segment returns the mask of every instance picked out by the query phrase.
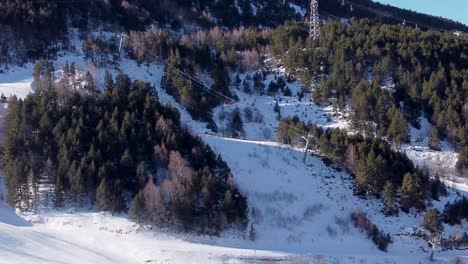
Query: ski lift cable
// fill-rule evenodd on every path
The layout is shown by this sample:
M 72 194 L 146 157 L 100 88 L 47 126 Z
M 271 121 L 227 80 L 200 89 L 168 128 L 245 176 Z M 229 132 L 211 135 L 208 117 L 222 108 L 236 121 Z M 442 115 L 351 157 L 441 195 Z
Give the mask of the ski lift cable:
M 158 61 L 167 67 L 171 68 L 171 69 L 176 71 L 194 82 L 196 87 L 203 89 L 208 92 L 214 96 L 228 101 L 230 104 L 237 103 L 237 104 L 246 107 L 250 107 L 246 103 L 238 102 L 233 98 L 220 92 L 213 89 L 209 89 L 204 86 L 201 82 L 187 73 L 166 62 L 165 60 L 155 54 L 151 51 L 145 48 L 142 49 L 152 56 Z M 286 127 L 291 129 L 301 134 L 307 135 L 308 131 L 303 130 L 289 124 L 280 120 L 267 116 L 266 118 L 272 121 L 278 121 L 278 124 L 282 124 Z M 111 32 L 115 34 L 121 34 L 115 31 L 109 30 Z M 132 41 L 127 35 L 122 35 L 131 41 Z M 99 25 L 99 23 L 93 22 L 95 25 Z M 82 13 L 79 11 L 74 8 L 77 12 Z M 82 18 L 82 15 L 77 15 Z
M 194 81 L 196 87 L 206 90 L 209 92 L 211 91 L 215 94 L 211 93 L 211 94 L 219 98 L 226 100 L 230 103 L 236 103 L 236 101 L 238 105 L 242 105 L 246 107 L 248 107 L 249 106 L 241 102 L 238 102 L 234 99 L 226 95 L 221 92 L 211 89 L 212 90 L 207 90 L 207 89 L 202 83 L 185 72 L 180 70 L 174 66 L 168 63 L 163 59 L 155 54 L 151 51 L 145 48 L 143 48 L 143 50 L 152 56 L 158 61 L 167 67 L 168 67 L 176 71 L 189 79 Z M 307 132 L 299 129 L 279 120 L 278 123 L 282 124 L 294 130 L 303 134 L 307 134 Z M 128 36 L 124 35 L 127 39 L 131 40 Z M 99 23 L 92 22 L 96 25 L 99 25 Z M 273 118 L 269 117 L 266 118 L 268 119 L 272 119 L 273 121 Z M 118 32 L 116 32 L 110 31 L 116 34 L 118 34 Z
M 178 73 L 186 78 L 191 82 L 192 86 L 197 86 L 203 89 L 207 92 L 215 96 L 223 101 L 228 101 L 231 103 L 235 102 L 235 100 L 226 96 L 222 93 L 214 89 L 207 88 L 206 85 L 197 79 L 191 76 L 185 72 L 172 65 L 168 63 L 162 58 L 151 51 L 143 47 L 142 49 L 153 57 L 159 62 L 165 66 L 169 69 Z M 75 13 L 79 18 L 85 20 L 89 22 L 96 27 L 101 26 L 107 31 L 123 37 L 134 43 L 136 42 L 128 36 L 112 29 L 106 26 L 92 20 L 88 18 L 88 19 L 84 18 L 81 12 L 75 8 L 71 7 L 73 9 L 81 14 L 81 15 Z

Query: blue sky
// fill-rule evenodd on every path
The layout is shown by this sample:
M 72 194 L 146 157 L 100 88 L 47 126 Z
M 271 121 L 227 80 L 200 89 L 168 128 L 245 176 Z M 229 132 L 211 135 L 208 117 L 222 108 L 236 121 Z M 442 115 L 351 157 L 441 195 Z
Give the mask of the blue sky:
M 409 9 L 422 13 L 445 17 L 468 25 L 468 0 L 373 0 L 373 1 L 391 5 L 402 8 Z

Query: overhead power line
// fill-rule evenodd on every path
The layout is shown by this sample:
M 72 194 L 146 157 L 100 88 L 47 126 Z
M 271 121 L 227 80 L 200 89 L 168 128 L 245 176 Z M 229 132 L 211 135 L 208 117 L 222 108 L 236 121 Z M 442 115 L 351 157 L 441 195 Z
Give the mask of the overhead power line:
M 246 107 L 250 107 L 242 102 L 238 102 L 233 98 L 228 95 L 226 95 L 219 91 L 212 89 L 206 87 L 204 83 L 193 77 L 187 73 L 179 69 L 175 66 L 170 64 L 165 60 L 150 50 L 144 48 L 142 49 L 146 52 L 156 60 L 168 68 L 168 69 L 173 70 L 192 81 L 192 87 L 195 83 L 195 88 L 199 88 L 204 90 L 216 97 L 231 104 L 236 103 L 239 105 Z M 108 28 L 108 27 L 102 25 L 97 22 L 87 19 L 82 16 L 82 12 L 74 8 L 75 11 L 79 13 L 78 17 L 91 22 L 98 28 L 100 25 L 106 30 L 119 36 L 121 33 Z M 279 120 L 278 120 L 278 124 L 282 124 L 288 128 L 294 130 L 297 134 L 307 135 L 308 132 L 297 128 Z M 277 121 L 277 120 L 268 116 L 265 118 L 272 120 Z M 124 36 L 130 41 L 134 41 L 127 36 Z
M 219 99 L 223 102 L 227 101 L 232 104 L 235 100 L 225 95 L 221 92 L 211 88 L 206 87 L 206 84 L 199 80 L 173 65 L 167 63 L 167 61 L 150 50 L 142 46 L 143 51 L 144 51 L 151 56 L 158 62 L 162 64 L 168 69 L 179 74 L 189 81 L 192 87 L 194 86 L 200 88 Z M 117 36 L 122 37 L 135 44 L 137 42 L 131 38 L 127 35 L 117 31 L 107 26 L 100 23 L 96 22 L 89 18 L 85 18 L 80 10 L 73 7 L 71 7 L 79 18 L 92 24 L 96 28 L 100 27 L 109 32 L 113 33 Z

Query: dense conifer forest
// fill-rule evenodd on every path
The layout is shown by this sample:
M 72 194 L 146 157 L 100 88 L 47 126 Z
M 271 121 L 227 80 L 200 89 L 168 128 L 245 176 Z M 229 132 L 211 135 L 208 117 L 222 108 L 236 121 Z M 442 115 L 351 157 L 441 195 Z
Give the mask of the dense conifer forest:
M 37 91 L 24 100 L 10 99 L 6 121 L 8 129 L 4 144 L 9 202 L 27 210 L 38 200 L 38 186 L 45 183 L 54 185 L 54 192 L 49 196 L 55 206 L 62 206 L 70 199 L 81 204 L 93 202 L 101 209 L 117 212 L 129 209 L 131 214 L 138 219 L 149 219 L 155 223 L 163 225 L 168 223 L 186 227 L 198 227 L 204 230 L 220 230 L 233 225 L 240 227 L 245 226 L 246 208 L 246 199 L 238 192 L 229 169 L 222 159 L 218 157 L 199 139 L 193 137 L 180 123 L 178 112 L 170 107 L 160 105 L 152 87 L 148 84 L 131 81 L 126 75 L 120 74 L 114 78 L 107 78 L 106 89 L 100 94 L 89 92 L 85 94 L 74 93 L 60 97 L 51 85 Z M 130 208 L 126 207 L 132 199 Z
M 213 115 L 214 108 L 237 98 L 231 87 L 252 95 L 291 96 L 342 111 L 349 110 L 354 135 L 339 129 L 325 130 L 292 117 L 282 117 L 278 103 L 274 107 L 280 122 L 276 140 L 286 144 L 296 144 L 301 136 L 293 129 L 311 132 L 327 162 L 354 175 L 356 193 L 365 197 L 382 197 L 386 215 L 397 215 L 400 211 L 421 210 L 447 192 L 438 178 L 431 180 L 427 171 L 417 167 L 399 150 L 401 145 L 410 141 L 410 126 L 419 127 L 422 118 L 426 118 L 432 125 L 429 147 L 434 150 L 440 149 L 441 141 L 447 139 L 459 155 L 457 170 L 460 176 L 468 176 L 468 36 L 452 34 L 454 30 L 468 31 L 467 25 L 378 4 L 368 0 L 338 1 L 319 1 L 323 16 L 320 42 L 313 42 L 302 17 L 287 2 L 250 0 L 228 1 L 167 1 L 71 0 L 67 1 L 0 1 L 0 66 L 37 61 L 34 70 L 36 92 L 23 100 L 10 98 L 6 119 L 7 131 L 4 146 L 4 156 L 10 203 L 25 209 L 34 207 L 41 183 L 55 187 L 49 198 L 58 207 L 71 200 L 80 204 L 91 203 L 102 209 L 114 212 L 128 211 L 132 217 L 161 225 L 169 224 L 218 231 L 234 225 L 246 228 L 247 200 L 236 187 L 227 164 L 181 124 L 179 114 L 174 108 L 160 104 L 151 84 L 134 81 L 122 73 L 113 78 L 108 72 L 101 93 L 90 71 L 84 77 L 86 85 L 78 94 L 67 78 L 75 78 L 75 65 L 67 65 L 63 68 L 65 79 L 54 84 L 52 59 L 60 52 L 82 49 L 86 60 L 95 67 L 116 67 L 122 56 L 141 64 L 166 63 L 165 71 L 160 86 L 190 113 L 193 119 L 203 121 L 214 132 L 218 131 Z M 454 225 L 467 217 L 466 198 L 447 204 L 442 213 L 433 211 L 428 215 L 427 227 L 435 230 L 439 225 L 435 218 Z M 243 114 L 238 108 L 232 112 L 230 132 L 234 138 L 243 134 L 243 116 L 253 116 L 247 109 Z M 284 66 L 287 75 L 264 86 L 266 59 L 276 66 Z M 117 35 L 110 39 L 97 36 L 96 31 L 122 31 L 128 33 L 119 55 Z M 298 78 L 304 86 L 298 94 L 293 94 L 286 84 Z M 68 36 L 73 28 L 84 43 L 81 47 L 73 47 Z M 188 80 L 184 74 L 205 80 L 210 83 Z M 306 8 L 308 0 L 291 1 Z M 239 74 L 251 72 L 246 80 L 241 81 Z M 106 27 L 99 27 L 90 20 L 103 22 Z M 382 234 L 383 248 L 389 240 Z M 341 22 L 335 16 L 351 19 Z
M 175 29 L 188 25 L 197 25 L 204 28 L 210 28 L 217 26 L 230 28 L 255 26 L 276 27 L 289 20 L 301 21 L 305 19 L 289 4 L 295 4 L 308 11 L 308 0 L 280 1 L 246 0 L 228 1 L 193 0 L 189 1 L 146 0 L 130 1 L 111 0 L 107 1 L 94 0 L 47 1 L 41 0 L 0 0 L 0 29 L 2 30 L 0 56 L 0 63 L 10 62 L 21 63 L 25 60 L 37 59 L 45 55 L 53 54 L 61 49 L 68 48 L 66 38 L 67 25 L 71 23 L 76 27 L 87 30 L 89 19 L 98 19 L 116 27 L 122 27 L 128 30 L 143 30 L 154 21 L 162 25 L 166 24 Z M 371 18 L 381 22 L 394 24 L 402 23 L 402 19 L 408 20 L 408 24 L 414 26 L 418 23 L 421 28 L 468 31 L 468 26 L 449 20 L 430 16 L 376 3 L 369 0 L 359 0 L 345 1 L 343 6 L 343 0 L 322 0 L 319 4 L 324 19 L 335 19 L 341 17 Z M 19 40 L 14 42 L 8 41 L 12 39 Z M 349 8 L 354 4 L 355 8 Z
M 415 167 L 405 154 L 394 151 L 386 141 L 372 137 L 364 137 L 360 134 L 349 136 L 345 130 L 335 129 L 324 130 L 312 124 L 306 124 L 295 117 L 282 119 L 278 129 L 277 140 L 282 143 L 289 144 L 296 144 L 301 141 L 301 134 L 297 131 L 309 131 L 312 138 L 311 144 L 317 146 L 329 162 L 339 168 L 344 169 L 354 175 L 356 186 L 356 193 L 365 196 L 373 196 L 382 197 L 384 204 L 383 211 L 388 215 L 398 214 L 398 207 L 407 212 L 412 208 L 420 210 L 424 209 L 426 200 L 438 199 L 440 195 L 446 195 L 446 189 L 439 179 L 430 180 L 429 175 L 420 169 Z M 399 202 L 399 207 L 396 198 L 400 197 Z
M 439 140 L 446 138 L 451 141 L 461 155 L 457 166 L 461 173 L 466 175 L 468 166 L 468 142 L 467 103 L 468 91 L 468 40 L 465 36 L 459 37 L 449 32 L 423 31 L 406 26 L 376 25 L 371 20 L 352 20 L 350 25 L 332 22 L 325 25 L 320 43 L 314 43 L 307 39 L 307 30 L 299 24 L 288 23 L 272 32 L 272 51 L 284 60 L 285 67 L 291 72 L 302 69 L 299 74 L 305 83 L 311 83 L 314 87 L 312 96 L 315 102 L 324 105 L 333 105 L 339 109 L 345 109 L 347 100 L 351 100 L 352 112 L 352 121 L 355 129 L 369 134 L 374 132 L 380 137 L 386 137 L 396 146 L 409 141 L 408 128 L 410 123 L 418 128 L 420 117 L 426 117 L 435 127 L 432 134 L 431 147 L 437 149 Z M 304 93 L 310 92 L 310 87 L 304 86 Z

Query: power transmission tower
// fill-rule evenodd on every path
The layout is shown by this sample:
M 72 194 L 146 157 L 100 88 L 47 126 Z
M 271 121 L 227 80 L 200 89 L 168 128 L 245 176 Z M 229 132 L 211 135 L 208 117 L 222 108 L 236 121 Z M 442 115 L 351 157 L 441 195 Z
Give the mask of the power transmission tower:
M 117 36 L 120 38 L 119 43 L 119 49 L 118 47 L 119 56 L 120 58 L 123 42 L 124 38 L 128 37 L 124 34 L 118 34 Z
M 301 138 L 305 140 L 306 144 L 304 152 L 303 163 L 307 162 L 306 161 L 306 158 L 308 153 L 308 149 L 309 149 L 312 138 L 312 137 L 308 132 L 307 137 L 305 137 L 301 136 Z
M 320 30 L 319 26 L 320 22 L 318 10 L 318 1 L 316 0 L 311 0 L 310 5 L 310 13 L 309 26 L 310 26 L 309 30 L 309 34 L 313 39 L 314 41 L 318 41 L 320 37 Z

